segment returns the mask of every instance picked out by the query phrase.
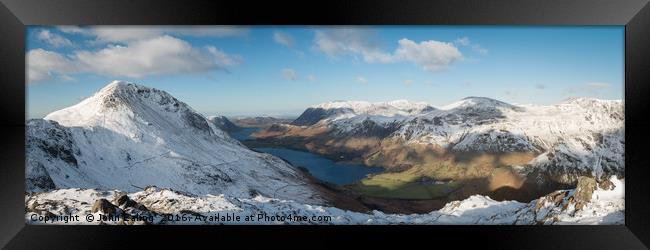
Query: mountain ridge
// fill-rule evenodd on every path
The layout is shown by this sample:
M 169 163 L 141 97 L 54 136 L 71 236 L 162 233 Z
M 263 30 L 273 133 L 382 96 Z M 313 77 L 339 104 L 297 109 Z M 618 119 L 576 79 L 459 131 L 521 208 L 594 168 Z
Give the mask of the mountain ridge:
M 624 109 L 622 100 L 602 100 L 595 98 L 575 98 L 551 105 L 514 105 L 486 97 L 466 97 L 456 102 L 428 111 L 406 116 L 386 116 L 340 111 L 340 105 L 328 110 L 315 111 L 312 107 L 307 108 L 301 117 L 311 117 L 310 122 L 278 126 L 269 131 L 259 133 L 259 140 L 280 140 L 290 137 L 291 143 L 309 145 L 308 150 L 328 155 L 335 159 L 340 155 L 360 158 L 370 165 L 391 166 L 392 162 L 367 162 L 368 158 L 385 159 L 384 154 L 408 155 L 410 148 L 433 147 L 436 152 L 477 153 L 502 154 L 506 153 L 529 152 L 538 157 L 526 164 L 558 173 L 571 173 L 562 182 L 574 183 L 576 177 L 583 174 L 594 176 L 622 175 L 624 171 Z M 392 153 L 381 150 L 389 148 Z

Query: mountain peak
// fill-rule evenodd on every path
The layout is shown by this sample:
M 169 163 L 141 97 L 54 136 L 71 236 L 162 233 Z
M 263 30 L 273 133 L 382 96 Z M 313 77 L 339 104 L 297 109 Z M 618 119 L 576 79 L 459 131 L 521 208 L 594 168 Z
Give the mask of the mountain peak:
M 48 114 L 44 119 L 53 120 L 68 126 L 79 126 L 103 123 L 104 117 L 109 116 L 122 116 L 126 117 L 143 116 L 154 116 L 179 113 L 173 116 L 195 113 L 189 106 L 178 100 L 168 93 L 164 91 L 139 85 L 134 83 L 122 81 L 112 81 L 90 97 L 87 98 L 75 105 Z
M 470 96 L 462 99 L 461 100 L 442 107 L 442 109 L 447 110 L 455 109 L 460 108 L 479 108 L 477 109 L 486 108 L 504 108 L 511 109 L 515 110 L 520 108 L 516 106 L 511 104 L 487 97 Z
M 121 81 L 112 81 L 93 96 L 101 102 L 103 107 L 108 108 L 113 108 L 120 105 L 125 105 L 132 108 L 135 105 L 143 104 L 152 105 L 159 105 L 169 112 L 171 109 L 165 106 L 173 106 L 175 111 L 180 106 L 187 106 L 168 93 L 164 91 L 144 86 L 129 82 Z
M 295 120 L 290 124 L 302 126 L 312 125 L 324 119 L 345 116 L 355 116 L 360 115 L 378 117 L 405 117 L 430 111 L 436 109 L 424 102 L 414 102 L 406 100 L 392 100 L 394 101 L 380 102 L 356 101 L 333 101 L 319 104 L 310 107 L 306 110 Z
M 114 80 L 109 83 L 109 84 L 105 86 L 105 88 L 109 87 L 122 86 L 130 84 L 135 84 L 131 82 L 128 82 L 120 80 Z
M 118 80 L 113 80 L 108 84 L 95 93 L 95 95 L 108 94 L 110 94 L 118 91 L 125 90 L 131 85 L 138 87 L 140 87 L 136 84 L 131 82 L 129 82 Z

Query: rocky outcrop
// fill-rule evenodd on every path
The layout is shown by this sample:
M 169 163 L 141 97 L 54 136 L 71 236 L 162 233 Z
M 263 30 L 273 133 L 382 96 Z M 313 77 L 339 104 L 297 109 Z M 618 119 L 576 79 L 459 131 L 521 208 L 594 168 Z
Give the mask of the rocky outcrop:
M 589 202 L 591 199 L 594 191 L 596 190 L 597 186 L 596 180 L 594 178 L 586 177 L 579 177 L 577 186 L 575 192 L 573 196 L 575 201 L 578 202 Z
M 212 116 L 207 118 L 207 120 L 213 124 L 218 128 L 229 133 L 233 132 L 240 131 L 242 128 L 236 125 L 230 121 L 227 117 L 223 116 Z
M 608 191 L 612 190 L 616 187 L 610 179 L 610 177 L 599 182 L 595 178 L 582 176 L 578 178 L 577 186 L 573 191 L 569 190 L 559 190 L 542 197 L 536 201 L 535 212 L 541 212 L 543 208 L 551 204 L 562 211 L 570 211 L 573 213 L 582 210 L 593 200 L 594 192 L 598 190 Z
M 269 198 L 259 195 L 254 198 L 239 198 L 222 195 L 196 196 L 159 188 L 149 187 L 142 191 L 129 194 L 130 198 L 138 203 L 147 205 L 152 211 L 144 214 L 151 219 L 151 224 L 326 224 L 422 224 L 501 225 L 570 224 L 624 224 L 624 196 L 622 180 L 614 178 L 609 180 L 617 187 L 612 190 L 595 189 L 591 197 L 580 210 L 573 205 L 576 199 L 573 194 L 577 190 L 560 190 L 528 203 L 512 201 L 497 201 L 485 196 L 475 195 L 465 199 L 447 203 L 442 209 L 420 214 L 387 214 L 377 211 L 370 211 L 366 213 L 348 211 L 339 208 L 310 205 L 288 200 L 281 200 Z M 75 207 L 68 212 L 82 216 L 93 210 L 89 204 L 94 197 L 98 197 L 105 206 L 109 206 L 106 199 L 112 196 L 124 201 L 126 199 L 112 191 L 106 192 L 87 190 L 70 189 L 27 195 L 25 204 L 36 208 L 26 211 L 26 220 L 39 209 L 43 213 L 49 212 L 55 215 L 63 213 L 60 207 Z M 230 221 L 196 220 L 192 218 L 206 218 L 217 213 L 243 216 L 263 213 L 275 216 L 300 216 L 330 218 L 322 221 L 300 220 L 266 221 L 262 220 L 246 221 Z M 165 220 L 170 215 L 192 219 L 183 221 Z M 589 191 L 593 182 L 585 179 L 580 183 Z M 125 209 L 124 213 L 130 216 L 138 216 L 137 211 Z M 116 222 L 110 221 L 106 224 L 125 224 L 120 221 Z M 44 206 L 39 204 L 47 203 L 56 205 Z M 28 220 L 27 223 L 39 223 Z
M 118 210 L 119 208 L 108 201 L 109 200 L 103 199 L 99 199 L 97 200 L 96 200 L 91 209 L 91 212 L 94 213 L 100 212 L 106 214 L 115 214 Z

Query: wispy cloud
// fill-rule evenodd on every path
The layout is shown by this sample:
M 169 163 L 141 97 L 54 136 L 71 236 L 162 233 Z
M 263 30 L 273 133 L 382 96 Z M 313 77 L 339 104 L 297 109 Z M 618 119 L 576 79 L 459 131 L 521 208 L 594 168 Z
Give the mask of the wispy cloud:
M 41 29 L 36 36 L 38 40 L 42 41 L 48 44 L 49 46 L 58 48 L 59 47 L 73 46 L 73 43 L 68 39 L 60 35 L 53 33 L 46 29 Z
M 294 44 L 294 39 L 289 34 L 282 32 L 277 31 L 273 33 L 273 40 L 277 43 L 285 46 L 289 48 L 293 48 Z
M 72 34 L 81 34 L 95 38 L 95 42 L 103 42 L 107 43 L 112 42 L 117 42 L 124 43 L 157 37 L 164 35 L 203 37 L 217 37 L 244 36 L 248 34 L 248 29 L 239 27 L 229 26 L 95 26 L 86 28 L 75 26 L 59 26 L 58 28 L 60 31 Z
M 454 43 L 460 46 L 463 46 L 471 48 L 471 49 L 477 53 L 482 55 L 486 55 L 488 52 L 488 50 L 484 48 L 479 44 L 474 43 L 467 37 L 462 37 L 455 40 Z
M 460 45 L 465 46 L 466 46 L 470 45 L 470 41 L 468 37 L 463 37 L 456 39 L 454 42 Z
M 383 51 L 380 47 L 373 30 L 365 28 L 333 28 L 317 31 L 315 36 L 314 47 L 328 56 L 334 58 L 344 55 L 360 56 L 366 63 L 385 63 L 410 62 L 419 66 L 428 71 L 435 72 L 446 68 L 455 62 L 463 59 L 462 53 L 451 43 L 432 40 L 417 42 L 404 38 L 397 41 L 398 45 L 397 49 L 391 53 Z
M 369 81 L 365 78 L 361 76 L 357 76 L 356 79 L 357 82 L 363 84 L 367 84 L 368 82 Z
M 78 26 L 57 26 L 57 28 L 61 31 L 65 33 L 72 34 L 80 34 L 84 33 L 84 29 Z
M 282 78 L 286 80 L 295 81 L 299 79 L 297 72 L 293 69 L 290 68 L 286 68 L 282 70 Z

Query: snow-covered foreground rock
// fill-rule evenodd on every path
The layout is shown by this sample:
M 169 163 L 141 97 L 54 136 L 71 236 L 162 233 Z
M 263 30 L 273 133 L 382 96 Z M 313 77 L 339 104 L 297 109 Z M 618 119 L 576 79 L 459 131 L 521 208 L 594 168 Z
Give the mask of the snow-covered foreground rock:
M 33 192 L 72 188 L 109 190 L 116 189 L 131 192 L 153 185 L 199 195 L 222 194 L 234 197 L 253 197 L 258 194 L 270 197 L 294 200 L 319 204 L 321 200 L 308 184 L 300 172 L 282 160 L 272 155 L 251 151 L 184 103 L 163 91 L 126 82 L 114 81 L 92 96 L 73 106 L 51 113 L 43 119 L 29 120 L 27 124 L 26 167 L 26 191 Z
M 624 181 L 612 177 L 609 181 L 598 184 L 592 178 L 581 178 L 576 190 L 561 190 L 527 203 L 511 201 L 498 202 L 484 196 L 475 195 L 464 200 L 451 202 L 441 209 L 427 214 L 387 214 L 377 211 L 370 213 L 361 213 L 342 210 L 338 208 L 306 204 L 288 200 L 274 199 L 258 196 L 251 198 L 240 198 L 224 195 L 212 195 L 196 196 L 150 186 L 143 191 L 127 194 L 116 191 L 99 191 L 92 189 L 61 189 L 48 192 L 26 195 L 25 200 L 27 211 L 25 217 L 27 223 L 34 224 L 509 224 L 624 224 Z M 61 219 L 61 215 L 79 216 L 67 222 Z M 239 216 L 239 221 L 235 221 L 235 216 Z M 245 218 L 252 215 L 248 222 Z

